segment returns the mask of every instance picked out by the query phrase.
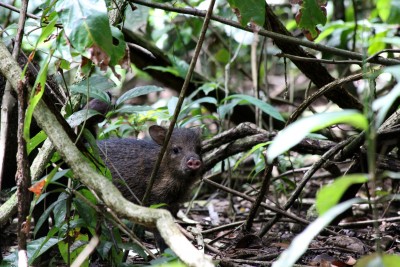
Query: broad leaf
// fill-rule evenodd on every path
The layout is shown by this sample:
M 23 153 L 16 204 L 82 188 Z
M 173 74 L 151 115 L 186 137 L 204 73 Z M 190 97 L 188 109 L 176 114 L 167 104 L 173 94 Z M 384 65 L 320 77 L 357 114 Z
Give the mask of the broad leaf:
M 292 241 L 288 249 L 283 252 L 280 256 L 277 261 L 272 264 L 272 267 L 284 267 L 293 266 L 296 262 L 306 251 L 313 238 L 319 234 L 332 220 L 352 206 L 352 205 L 363 201 L 360 199 L 352 199 L 335 206 L 323 215 L 318 218 L 312 223 L 300 234 Z
M 299 22 L 299 27 L 303 28 L 307 30 L 311 33 L 313 38 L 315 38 L 318 34 L 316 27 L 317 24 L 325 25 L 327 20 L 326 16 L 321 9 L 321 8 L 317 2 L 317 0 L 305 0 L 302 5 L 301 12 L 301 18 Z
M 248 103 L 252 104 L 259 108 L 260 109 L 265 113 L 278 120 L 283 121 L 285 121 L 284 120 L 280 113 L 271 105 L 263 101 L 251 96 L 247 95 L 240 94 L 237 94 L 229 96 L 224 100 L 238 99 L 242 101 L 238 104 Z
M 113 47 L 111 29 L 109 23 L 107 12 L 107 8 L 104 0 L 89 0 L 85 1 L 73 0 L 61 0 L 56 3 L 55 7 L 61 19 L 65 32 L 74 48 L 83 53 L 88 48 L 97 45 L 111 57 Z
M 389 93 L 375 100 L 372 105 L 373 109 L 373 110 L 378 112 L 376 120 L 376 126 L 379 127 L 383 122 L 389 109 L 390 109 L 395 101 L 400 95 L 400 83 L 399 85 L 400 77 L 399 73 L 400 71 L 400 67 L 398 66 L 391 66 L 393 67 L 388 67 L 383 70 L 383 72 L 389 73 L 393 75 L 393 76 L 397 81 L 398 82 Z
M 115 87 L 115 83 L 106 77 L 101 75 L 92 75 L 88 80 L 84 80 L 74 85 L 70 86 L 70 89 L 72 93 L 78 93 L 82 94 L 86 96 L 89 91 L 89 96 L 90 98 L 94 98 L 102 101 L 106 103 L 110 103 L 111 101 L 109 95 L 105 92 Z
M 123 105 L 123 106 L 115 111 L 117 113 L 126 113 L 130 114 L 140 112 L 152 110 L 152 107 L 148 106 L 129 105 L 128 105 Z
M 68 117 L 67 121 L 72 128 L 76 127 L 79 125 L 84 121 L 96 115 L 101 115 L 98 111 L 90 109 L 82 109 L 84 110 L 80 110 L 74 113 L 70 116 Z
M 43 224 L 46 219 L 47 221 L 49 217 L 55 206 L 59 204 L 61 202 L 65 202 L 68 197 L 67 195 L 62 195 L 64 196 L 60 198 L 56 201 L 51 204 L 40 217 L 38 221 L 35 226 L 34 233 L 35 236 L 37 232 Z
M 400 256 L 398 255 L 393 254 L 389 254 L 373 253 L 375 254 L 368 255 L 361 258 L 357 261 L 356 267 L 395 267 L 400 266 Z
M 398 23 L 398 19 L 400 15 L 400 0 L 378 0 L 380 1 L 376 1 L 376 10 L 383 21 L 389 24 L 396 24 Z
M 368 181 L 368 177 L 363 174 L 351 174 L 353 175 L 348 175 L 341 177 L 337 179 L 331 184 L 325 186 L 320 190 L 318 191 L 316 201 L 316 207 L 319 214 L 322 215 L 327 211 L 338 203 L 345 192 L 351 185 L 356 184 L 364 183 Z
M 47 39 L 51 34 L 53 34 L 55 27 L 56 22 L 57 24 L 57 20 L 58 18 L 56 12 L 53 12 L 51 15 L 52 19 L 43 29 L 38 39 L 37 40 L 35 47 L 35 50 L 38 46 L 38 45 Z
M 46 133 L 43 130 L 38 133 L 32 138 L 29 141 L 29 143 L 27 143 L 27 151 L 28 155 L 30 154 L 32 150 L 33 150 L 44 141 L 45 141 L 47 137 Z
M 286 128 L 279 132 L 267 150 L 268 161 L 271 162 L 279 155 L 285 152 L 297 144 L 310 133 L 323 129 L 329 126 L 342 123 L 343 124 L 349 124 L 357 128 L 364 130 L 368 128 L 368 122 L 364 115 L 354 110 L 346 110 L 337 112 L 325 113 L 315 115 L 301 119 L 291 124 Z
M 229 5 L 230 4 L 231 8 L 239 10 L 240 14 L 239 14 L 241 19 L 240 22 L 242 26 L 246 26 L 249 22 L 253 21 L 254 22 L 260 26 L 264 26 L 265 16 L 265 1 L 263 0 L 245 0 L 247 1 L 239 0 L 228 0 Z
M 26 113 L 26 115 L 24 125 L 24 138 L 26 142 L 30 142 L 30 129 L 33 113 L 36 106 L 42 98 L 44 91 L 47 78 L 48 67 L 52 56 L 53 51 L 52 50 L 44 62 L 44 64 L 40 69 L 38 74 L 34 85 L 32 89 L 31 95 Z
M 164 90 L 163 88 L 156 86 L 151 85 L 147 86 L 142 86 L 134 88 L 126 92 L 116 100 L 116 106 L 118 106 L 125 101 L 139 96 L 148 94 L 154 92 L 158 92 Z
M 177 71 L 174 67 L 170 66 L 168 67 L 156 66 L 149 66 L 143 69 L 146 70 L 155 70 L 163 72 L 170 73 L 178 77 L 180 77 L 178 70 Z

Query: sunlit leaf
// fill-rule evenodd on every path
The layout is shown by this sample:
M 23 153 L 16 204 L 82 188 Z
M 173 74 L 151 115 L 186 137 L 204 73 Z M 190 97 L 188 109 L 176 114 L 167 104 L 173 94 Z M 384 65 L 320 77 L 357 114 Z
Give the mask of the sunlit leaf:
M 155 70 L 163 72 L 170 73 L 178 77 L 180 77 L 179 73 L 175 68 L 170 66 L 170 67 L 153 66 L 149 66 L 143 69 L 146 70 Z
M 36 134 L 33 138 L 31 138 L 27 144 L 27 151 L 28 155 L 30 154 L 32 150 L 33 150 L 44 141 L 46 140 L 47 136 L 47 135 L 44 131 L 40 131 L 40 132 Z
M 378 0 L 380 1 L 376 1 L 376 10 L 383 21 L 389 24 L 396 24 L 398 23 L 398 19 L 400 15 L 400 0 Z
M 302 7 L 300 11 L 301 13 L 301 17 L 298 26 L 309 31 L 314 39 L 318 34 L 318 32 L 316 29 L 316 25 L 321 24 L 321 25 L 325 25 L 327 20 L 326 16 L 321 9 L 320 5 L 318 4 L 316 0 L 305 0 L 307 1 L 303 1 Z
M 148 106 L 130 105 L 123 105 L 123 106 L 115 111 L 117 113 L 126 113 L 131 114 L 139 112 L 147 111 L 152 110 L 152 107 Z
M 242 94 L 236 94 L 226 97 L 225 100 L 228 100 L 237 99 L 242 100 L 237 104 L 241 104 L 248 103 L 253 104 L 265 113 L 278 120 L 283 121 L 285 121 L 284 120 L 280 113 L 271 105 L 261 100 L 251 96 Z
M 76 127 L 82 123 L 84 121 L 96 115 L 102 114 L 98 112 L 98 111 L 90 109 L 82 109 L 84 110 L 80 110 L 74 113 L 70 116 L 67 119 L 67 121 L 72 128 Z
M 83 53 L 88 48 L 97 45 L 111 57 L 112 55 L 112 36 L 107 13 L 107 8 L 104 0 L 89 0 L 85 1 L 73 0 L 61 0 L 56 3 L 55 8 L 59 15 L 64 28 L 64 30 L 74 48 Z
M 89 91 L 89 98 L 93 98 L 98 99 L 106 103 L 110 103 L 111 101 L 109 96 L 106 91 L 111 89 L 115 87 L 115 83 L 106 77 L 101 75 L 92 75 L 88 80 L 84 80 L 76 84 L 70 86 L 70 89 L 72 93 L 78 93 L 82 94 L 86 96 Z
M 40 69 L 38 74 L 34 85 L 32 89 L 31 95 L 26 113 L 25 121 L 24 126 L 24 138 L 26 142 L 30 142 L 30 129 L 33 113 L 36 106 L 42 98 L 44 91 L 47 78 L 47 74 L 50 61 L 53 51 L 51 51 L 48 56 L 44 62 L 43 66 Z
M 383 72 L 389 73 L 393 75 L 396 79 L 398 83 L 391 89 L 389 93 L 376 99 L 373 103 L 372 106 L 373 110 L 378 112 L 376 119 L 376 126 L 379 127 L 383 122 L 385 118 L 387 113 L 392 106 L 395 101 L 397 100 L 400 95 L 400 83 L 399 85 L 400 77 L 400 67 L 398 66 L 392 66 L 384 69 Z
M 325 186 L 320 190 L 318 191 L 316 201 L 316 207 L 319 214 L 322 215 L 327 211 L 338 203 L 343 195 L 346 191 L 351 185 L 356 184 L 364 183 L 368 181 L 368 177 L 363 174 L 351 174 L 353 175 L 348 175 L 335 179 L 333 183 Z
M 364 130 L 368 128 L 368 122 L 364 115 L 355 110 L 344 110 L 344 111 L 325 113 L 315 115 L 301 119 L 291 124 L 286 128 L 279 132 L 267 150 L 267 157 L 269 162 L 271 162 L 279 155 L 285 152 L 297 144 L 302 140 L 310 133 L 320 130 L 332 125 L 339 124 L 349 124 L 357 128 Z
M 319 217 L 312 223 L 300 234 L 295 237 L 292 241 L 288 249 L 285 250 L 280 256 L 277 261 L 272 264 L 272 267 L 284 267 L 293 266 L 297 261 L 307 250 L 309 245 L 314 238 L 316 236 L 334 219 L 339 215 L 348 209 L 354 204 L 362 202 L 362 199 L 351 199 L 335 206 L 323 215 Z
M 52 34 L 53 34 L 55 27 L 56 22 L 57 24 L 58 16 L 57 18 L 56 13 L 55 11 L 52 15 L 53 18 L 52 19 L 42 30 L 42 31 L 38 39 L 37 38 L 35 49 L 37 48 L 40 43 L 41 43 Z
M 356 265 L 354 266 L 357 267 L 395 267 L 400 266 L 400 256 L 398 255 L 393 254 L 373 253 L 375 254 L 368 255 L 363 257 L 358 260 Z
M 228 0 L 229 5 L 230 3 L 231 8 L 238 9 L 240 13 L 239 14 L 240 18 L 241 18 L 240 22 L 242 26 L 246 26 L 249 22 L 253 21 L 254 22 L 260 26 L 264 26 L 265 16 L 265 1 L 263 0 L 245 0 L 247 1 L 239 0 Z
M 149 93 L 162 91 L 165 90 L 161 87 L 150 85 L 148 86 L 143 86 L 137 87 L 127 91 L 123 95 L 118 98 L 116 102 L 116 106 L 118 106 L 125 101 L 143 95 L 149 94 Z

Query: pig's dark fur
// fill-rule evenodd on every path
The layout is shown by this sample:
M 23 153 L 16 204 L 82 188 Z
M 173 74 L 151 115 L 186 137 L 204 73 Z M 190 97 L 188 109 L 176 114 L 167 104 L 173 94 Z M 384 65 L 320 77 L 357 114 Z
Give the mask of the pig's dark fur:
M 200 131 L 191 129 L 179 128 L 175 128 L 173 132 L 167 149 L 152 188 L 150 198 L 147 205 L 163 203 L 167 204 L 166 208 L 176 215 L 179 204 L 186 200 L 190 191 L 191 187 L 201 174 L 202 165 L 201 158 L 201 146 Z M 165 128 L 158 126 L 153 126 L 148 129 L 153 140 L 141 140 L 128 138 L 122 139 L 111 139 L 98 142 L 101 157 L 111 172 L 114 183 L 126 198 L 131 201 L 137 203 L 136 199 L 142 200 L 153 169 L 161 148 L 166 132 Z M 127 186 L 131 189 L 137 198 L 135 198 L 127 188 Z M 126 184 L 120 180 L 122 177 Z

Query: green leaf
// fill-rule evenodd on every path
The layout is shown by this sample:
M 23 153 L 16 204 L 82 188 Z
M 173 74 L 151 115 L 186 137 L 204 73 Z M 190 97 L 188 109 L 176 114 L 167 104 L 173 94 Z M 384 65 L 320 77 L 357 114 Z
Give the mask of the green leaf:
M 211 92 L 216 90 L 218 87 L 219 86 L 218 83 L 204 83 L 203 85 L 198 88 L 195 92 L 191 94 L 190 99 L 194 96 L 198 94 L 198 92 L 203 91 L 205 95 L 207 95 Z
M 48 68 L 53 51 L 49 52 L 48 56 L 44 62 L 44 64 L 40 69 L 33 87 L 32 90 L 27 110 L 24 125 L 24 138 L 26 142 L 30 142 L 30 129 L 33 113 L 36 106 L 38 104 L 42 97 L 44 92 L 46 80 L 47 80 L 47 76 Z
M 27 144 L 27 151 L 28 155 L 30 154 L 32 150 L 33 150 L 44 141 L 45 141 L 47 137 L 46 133 L 42 130 L 31 139 L 29 141 Z
M 123 60 L 126 52 L 126 44 L 124 36 L 122 32 L 117 27 L 111 26 L 111 30 L 113 39 L 114 39 L 113 46 L 112 54 L 110 62 L 110 65 L 113 66 L 117 65 L 121 63 L 120 61 Z
M 142 86 L 134 88 L 126 92 L 121 96 L 117 99 L 116 104 L 117 107 L 122 103 L 127 100 L 143 95 L 150 94 L 148 93 L 163 91 L 164 89 L 160 87 L 156 86 L 148 85 L 150 86 Z
M 96 115 L 102 114 L 97 111 L 92 109 L 82 109 L 84 110 L 80 110 L 74 113 L 70 116 L 67 119 L 67 121 L 72 128 L 76 127 L 82 123 L 84 121 Z
M 376 1 L 376 10 L 378 13 L 383 22 L 390 24 L 396 24 L 398 23 L 398 19 L 400 15 L 400 0 L 378 0 L 380 1 Z
M 74 242 L 71 246 L 66 242 L 64 240 L 58 243 L 58 245 L 59 251 L 63 259 L 66 263 L 68 262 L 68 258 L 69 256 L 71 262 L 73 262 L 82 251 L 89 240 L 88 235 L 84 234 L 80 234 L 74 237 Z M 84 267 L 89 266 L 89 263 L 87 258 L 80 266 Z
M 220 117 L 220 119 L 225 119 L 226 115 L 233 111 L 234 107 L 242 100 L 239 99 L 235 99 L 230 102 L 229 103 L 218 106 L 217 110 Z
M 174 113 L 178 102 L 178 98 L 176 97 L 171 97 L 168 102 L 167 106 L 169 115 L 172 116 L 173 116 Z
M 242 101 L 238 104 L 244 103 L 248 103 L 252 104 L 256 106 L 264 112 L 274 118 L 281 121 L 285 121 L 279 112 L 271 105 L 263 101 L 251 96 L 242 94 L 236 94 L 227 97 L 222 101 L 234 99 L 239 99 Z
M 318 191 L 316 199 L 316 207 L 319 214 L 322 215 L 338 203 L 345 192 L 351 185 L 356 184 L 364 183 L 368 181 L 368 177 L 363 174 L 351 174 L 353 175 L 348 175 L 341 177 L 337 179 L 331 184 L 325 186 L 320 190 Z
M 27 252 L 30 265 L 31 263 L 32 265 L 33 260 L 51 248 L 55 245 L 61 240 L 57 238 L 51 238 L 43 237 L 28 243 L 27 248 Z M 32 256 L 35 255 L 35 257 Z
M 376 126 L 379 127 L 383 122 L 389 109 L 400 95 L 400 83 L 399 85 L 400 77 L 399 73 L 400 71 L 400 66 L 391 66 L 393 67 L 388 67 L 383 70 L 383 72 L 392 74 L 395 79 L 396 77 L 397 83 L 389 93 L 385 95 L 380 97 L 373 102 L 372 106 L 373 110 L 379 112 L 377 113 L 376 122 Z
M 358 260 L 356 265 L 354 266 L 357 267 L 395 267 L 400 266 L 400 257 L 399 255 L 391 254 L 387 254 L 375 253 L 370 255 L 364 256 Z
M 46 25 L 47 26 L 43 28 L 41 33 L 39 37 L 36 42 L 35 49 L 36 50 L 39 44 L 43 42 L 46 39 L 53 33 L 55 29 L 55 25 L 57 22 L 58 17 L 56 12 L 53 12 L 52 14 L 53 18 L 50 22 L 50 23 Z
M 240 22 L 242 26 L 246 26 L 251 20 L 260 26 L 263 26 L 265 21 L 265 1 L 263 0 L 245 0 L 247 1 L 239 0 L 228 0 L 228 2 L 233 9 L 238 9 L 240 12 L 241 21 Z
M 147 253 L 143 250 L 144 249 L 137 244 L 135 243 L 118 243 L 118 247 L 122 249 L 128 250 L 132 250 L 137 253 L 142 257 L 145 259 L 147 259 L 148 256 Z
M 104 0 L 88 0 L 84 1 L 74 0 L 61 0 L 56 3 L 55 8 L 59 15 L 63 25 L 65 32 L 74 48 L 83 53 L 86 49 L 96 45 L 99 47 L 111 57 L 113 54 L 112 50 L 113 50 L 112 36 L 107 13 L 107 8 Z
M 146 111 L 148 111 L 154 109 L 150 106 L 146 106 L 132 105 L 123 105 L 123 106 L 115 111 L 115 113 L 124 113 L 131 114 Z
M 178 77 L 180 77 L 178 70 L 177 70 L 173 67 L 171 66 L 167 67 L 155 66 L 149 66 L 143 69 L 145 70 L 149 70 L 147 69 L 154 70 L 155 70 L 163 72 L 170 73 Z
M 234 166 L 234 170 L 236 170 L 238 166 L 239 166 L 241 162 L 247 158 L 256 151 L 261 148 L 263 148 L 267 145 L 271 143 L 270 141 L 268 142 L 264 142 L 256 145 L 249 151 L 244 155 L 236 162 Z
M 61 202 L 65 202 L 68 196 L 67 195 L 63 195 L 63 197 L 61 197 L 56 201 L 51 204 L 40 217 L 38 221 L 35 226 L 34 233 L 35 236 L 37 233 L 37 232 L 43 224 L 46 219 L 47 221 L 49 217 L 55 206 L 59 204 Z
M 223 48 L 219 50 L 215 55 L 216 60 L 222 64 L 224 64 L 224 65 L 229 63 L 230 58 L 230 54 L 227 49 Z
M 272 267 L 282 267 L 293 266 L 296 262 L 306 251 L 309 245 L 314 238 L 316 236 L 335 218 L 340 214 L 344 212 L 354 204 L 362 202 L 362 199 L 352 199 L 339 204 L 340 205 L 335 206 L 323 215 L 318 218 L 312 223 L 300 234 L 294 238 L 289 247 L 280 256 L 277 261 L 273 263 Z
M 215 105 L 219 105 L 218 104 L 217 100 L 213 97 L 203 97 L 191 102 L 189 102 L 189 104 L 184 106 L 180 112 L 181 116 L 183 114 L 185 114 L 191 110 L 189 109 L 195 107 L 203 103 L 207 103 Z
M 95 228 L 97 223 L 97 214 L 95 210 L 89 205 L 84 201 L 79 198 L 74 198 L 73 203 L 79 215 L 85 222 L 87 226 L 91 226 L 89 227 Z
M 279 132 L 267 150 L 267 154 L 268 162 L 272 162 L 277 156 L 285 152 L 297 144 L 310 133 L 320 130 L 332 125 L 341 123 L 345 124 L 349 124 L 357 128 L 364 130 L 368 128 L 368 122 L 364 115 L 355 110 L 344 110 L 344 111 L 325 113 L 315 115 L 301 119 L 291 124 L 286 128 Z
M 106 103 L 111 103 L 111 101 L 109 95 L 105 91 L 110 90 L 115 87 L 115 83 L 106 77 L 102 75 L 94 75 L 89 78 L 90 79 L 84 80 L 74 85 L 70 86 L 70 89 L 72 93 L 78 93 L 82 94 L 86 96 L 89 89 L 89 97 L 92 98 L 98 99 Z
M 302 15 L 299 23 L 299 27 L 306 29 L 312 34 L 312 37 L 315 37 L 319 34 L 316 30 L 316 25 L 320 24 L 325 26 L 327 19 L 325 15 L 322 11 L 316 0 L 304 0 L 303 3 L 301 10 Z
M 158 204 L 154 204 L 150 206 L 149 207 L 149 208 L 154 209 L 158 209 L 159 208 L 168 206 L 168 205 L 164 203 L 160 203 Z

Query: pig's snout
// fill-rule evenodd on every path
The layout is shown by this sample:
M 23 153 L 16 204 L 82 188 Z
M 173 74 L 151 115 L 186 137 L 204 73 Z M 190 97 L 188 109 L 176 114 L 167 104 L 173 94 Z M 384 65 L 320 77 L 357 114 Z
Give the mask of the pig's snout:
M 193 157 L 189 157 L 191 158 L 187 161 L 187 164 L 188 168 L 192 170 L 196 170 L 200 168 L 202 164 L 201 160 L 197 159 Z

